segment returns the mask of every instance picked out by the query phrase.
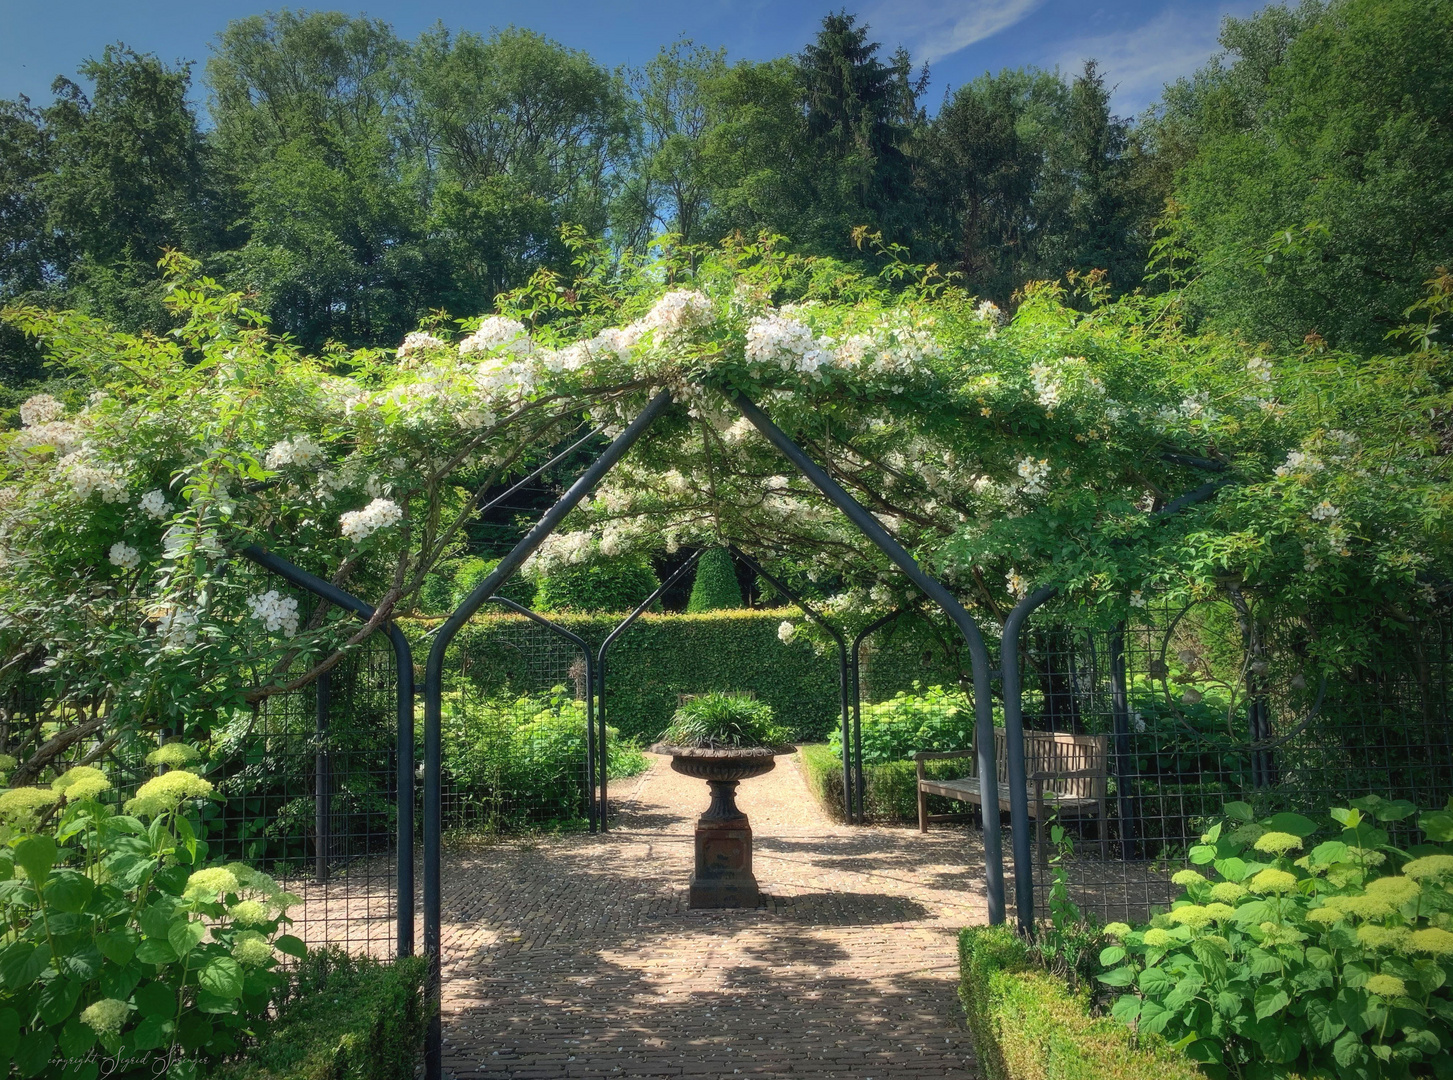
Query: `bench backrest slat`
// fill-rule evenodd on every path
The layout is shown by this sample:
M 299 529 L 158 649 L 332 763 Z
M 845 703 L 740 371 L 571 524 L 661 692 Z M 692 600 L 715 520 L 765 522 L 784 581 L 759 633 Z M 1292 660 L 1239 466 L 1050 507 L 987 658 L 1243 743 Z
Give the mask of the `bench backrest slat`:
M 1051 776 L 1044 783 L 1045 790 L 1071 798 L 1104 799 L 1107 793 L 1108 735 L 1084 735 L 1026 730 L 1024 736 L 1027 775 L 1042 773 Z M 997 778 L 1001 783 L 1008 779 L 1005 735 L 1002 729 L 995 729 L 995 754 Z M 1092 776 L 1053 778 L 1077 772 L 1092 772 Z

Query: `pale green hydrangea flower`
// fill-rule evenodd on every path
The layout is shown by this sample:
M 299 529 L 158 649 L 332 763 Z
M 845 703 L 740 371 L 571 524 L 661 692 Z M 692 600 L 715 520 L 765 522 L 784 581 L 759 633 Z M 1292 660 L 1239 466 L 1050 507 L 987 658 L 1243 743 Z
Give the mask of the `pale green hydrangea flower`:
M 1188 904 L 1176 908 L 1169 912 L 1169 917 L 1172 921 L 1189 927 L 1193 929 L 1201 929 L 1211 922 L 1213 917 L 1207 908 L 1192 904 Z
M 1289 872 L 1273 868 L 1269 868 L 1261 871 L 1252 878 L 1250 885 L 1251 891 L 1260 894 L 1280 894 L 1292 891 L 1296 886 L 1297 880 L 1295 876 Z
M 183 767 L 200 760 L 201 756 L 197 750 L 186 743 L 175 742 L 166 744 L 148 754 L 145 760 L 148 764 L 172 767 Z
M 1215 884 L 1212 888 L 1212 895 L 1216 901 L 1226 904 L 1233 905 L 1247 895 L 1247 888 L 1235 882 L 1223 881 Z
M 1368 992 L 1382 998 L 1390 999 L 1408 996 L 1406 986 L 1402 979 L 1387 974 L 1377 974 L 1369 977 L 1365 985 Z
M 89 1026 L 100 1035 L 105 1036 L 119 1033 L 129 1014 L 130 1008 L 127 1002 L 112 998 L 107 998 L 96 1001 L 81 1012 L 80 1017 L 81 1022 Z
M 1205 910 L 1213 921 L 1222 922 L 1234 919 L 1235 915 L 1235 909 L 1227 904 L 1214 902 L 1205 906 Z
M 1147 946 L 1159 948 L 1169 947 L 1177 943 L 1177 939 L 1169 931 L 1156 927 L 1152 927 L 1145 932 L 1143 940 Z
M 1301 839 L 1293 834 L 1283 832 L 1273 831 L 1262 834 L 1254 843 L 1255 850 L 1265 853 L 1281 856 L 1293 850 L 1299 850 L 1303 847 Z
M 1122 922 L 1110 922 L 1103 929 L 1103 933 L 1107 936 L 1118 939 L 1122 939 L 1132 932 L 1132 928 L 1127 924 Z
M 264 935 L 255 931 L 243 931 L 235 937 L 232 955 L 240 964 L 257 967 L 264 965 L 273 958 L 273 948 Z
M 1427 953 L 1440 957 L 1453 955 L 1453 932 L 1437 927 L 1432 927 L 1415 931 L 1408 936 L 1408 947 L 1414 951 Z
M 31 787 L 21 787 L 8 790 L 0 794 L 0 819 L 21 827 L 33 826 L 37 821 L 40 813 L 54 805 L 61 798 L 57 792 Z
M 1453 878 L 1453 855 L 1445 854 L 1435 854 L 1410 861 L 1403 868 L 1405 876 L 1419 881 L 1430 880 L 1440 880 Z
M 90 766 L 77 766 L 68 770 L 52 782 L 52 790 L 62 794 L 70 801 L 91 799 L 112 787 L 111 782 L 101 770 Z
M 1364 888 L 1365 894 L 1385 901 L 1395 907 L 1401 907 L 1405 904 L 1417 899 L 1420 895 L 1421 891 L 1417 882 L 1406 876 L 1390 876 L 1375 879 L 1367 883 Z
M 1406 927 L 1386 927 L 1375 924 L 1364 924 L 1357 929 L 1357 937 L 1360 944 L 1367 948 L 1373 949 L 1396 950 L 1403 946 L 1411 931 Z
M 234 874 L 226 868 L 221 866 L 205 868 L 191 873 L 182 896 L 187 899 L 215 902 L 219 894 L 237 892 L 238 882 Z
M 214 789 L 212 783 L 194 773 L 183 770 L 174 770 L 147 781 L 139 788 L 136 795 L 126 803 L 126 809 L 129 813 L 154 816 L 173 811 L 186 799 L 212 796 Z
M 243 926 L 254 926 L 263 924 L 269 921 L 268 910 L 264 904 L 256 900 L 244 900 L 228 908 L 227 913 L 234 923 Z

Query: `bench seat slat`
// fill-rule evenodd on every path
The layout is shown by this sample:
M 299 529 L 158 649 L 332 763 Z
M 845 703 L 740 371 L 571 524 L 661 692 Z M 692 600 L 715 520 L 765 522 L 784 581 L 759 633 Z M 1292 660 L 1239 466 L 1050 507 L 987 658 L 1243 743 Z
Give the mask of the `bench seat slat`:
M 941 780 L 923 779 L 918 786 L 925 792 L 960 801 L 978 803 L 981 797 L 979 782 L 975 777 L 958 780 Z M 1097 805 L 1095 799 L 1061 796 L 1051 790 L 1044 790 L 1043 795 L 1045 804 L 1061 809 L 1093 807 Z M 997 785 L 1001 805 L 1008 807 L 1011 789 L 1006 781 Z M 1030 813 L 1034 813 L 1034 798 L 1031 790 Z

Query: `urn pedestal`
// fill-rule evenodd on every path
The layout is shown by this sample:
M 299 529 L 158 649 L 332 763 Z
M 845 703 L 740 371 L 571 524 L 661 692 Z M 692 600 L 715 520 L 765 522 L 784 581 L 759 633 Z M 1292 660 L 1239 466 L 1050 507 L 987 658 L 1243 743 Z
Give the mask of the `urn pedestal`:
M 760 892 L 752 868 L 752 831 L 747 817 L 734 803 L 739 781 L 768 773 L 775 767 L 774 756 L 792 748 L 766 747 L 715 750 L 660 745 L 651 749 L 671 755 L 673 771 L 708 781 L 711 803 L 696 823 L 694 871 L 690 881 L 688 906 L 692 909 L 731 908 L 756 908 Z

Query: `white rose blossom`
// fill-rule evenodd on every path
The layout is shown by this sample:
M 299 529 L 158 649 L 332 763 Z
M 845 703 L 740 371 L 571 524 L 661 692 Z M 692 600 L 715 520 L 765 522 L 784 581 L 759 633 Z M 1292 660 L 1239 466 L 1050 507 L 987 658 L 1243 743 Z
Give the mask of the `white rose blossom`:
M 19 413 L 22 426 L 26 428 L 34 428 L 62 420 L 65 414 L 65 405 L 49 394 L 38 394 L 27 399 L 20 407 Z
M 266 468 L 274 470 L 286 465 L 293 465 L 303 468 L 311 468 L 321 463 L 324 459 L 324 453 L 321 447 L 307 434 L 297 434 L 273 444 L 266 455 L 265 464 Z
M 404 517 L 401 508 L 392 500 L 384 498 L 375 498 L 368 506 L 361 510 L 346 512 L 340 516 L 342 535 L 356 543 L 360 543 L 378 530 L 397 524 Z
M 115 566 L 125 571 L 131 570 L 139 565 L 140 559 L 138 550 L 122 541 L 118 541 L 111 546 L 108 553 L 109 561 Z
M 165 519 L 169 515 L 171 508 L 166 499 L 164 492 L 160 489 L 153 489 L 142 496 L 138 503 L 140 509 L 154 519 L 159 520 Z
M 298 604 L 295 598 L 282 595 L 276 590 L 270 590 L 265 593 L 253 595 L 246 600 L 253 618 L 263 623 L 266 630 L 273 632 L 281 631 L 289 638 L 297 633 L 299 625 Z
M 459 350 L 461 355 L 492 352 L 498 349 L 514 354 L 523 354 L 530 350 L 531 343 L 523 324 L 516 320 L 501 316 L 491 316 L 484 319 L 479 328 L 460 343 Z
M 789 644 L 793 641 L 796 635 L 796 627 L 792 622 L 784 620 L 779 625 L 777 635 L 782 643 Z

